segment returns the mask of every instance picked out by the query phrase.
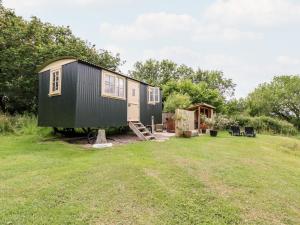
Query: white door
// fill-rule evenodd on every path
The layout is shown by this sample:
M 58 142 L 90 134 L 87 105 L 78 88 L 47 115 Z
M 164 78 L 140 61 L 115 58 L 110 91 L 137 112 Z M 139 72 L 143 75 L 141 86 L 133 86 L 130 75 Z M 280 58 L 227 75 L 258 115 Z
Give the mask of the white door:
M 139 121 L 140 119 L 140 85 L 139 83 L 128 79 L 128 81 L 127 86 L 128 84 L 127 93 L 127 98 L 128 100 L 127 105 L 128 103 L 127 112 L 127 120 L 130 121 Z

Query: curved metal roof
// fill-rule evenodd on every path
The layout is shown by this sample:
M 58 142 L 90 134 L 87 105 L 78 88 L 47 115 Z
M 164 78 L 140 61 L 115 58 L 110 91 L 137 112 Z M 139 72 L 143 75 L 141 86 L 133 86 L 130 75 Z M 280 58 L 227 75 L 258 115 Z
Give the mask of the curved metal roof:
M 57 61 L 64 60 L 68 60 L 68 59 L 80 62 L 81 63 L 91 66 L 108 71 L 132 80 L 136 81 L 140 83 L 142 83 L 146 85 L 153 86 L 153 85 L 147 83 L 136 79 L 128 76 L 119 72 L 106 68 L 102 66 L 97 65 L 81 59 L 75 58 L 77 57 L 68 56 L 64 56 L 60 57 L 57 57 L 53 59 L 47 61 L 40 66 L 36 68 L 39 73 L 42 71 L 49 65 L 56 62 Z

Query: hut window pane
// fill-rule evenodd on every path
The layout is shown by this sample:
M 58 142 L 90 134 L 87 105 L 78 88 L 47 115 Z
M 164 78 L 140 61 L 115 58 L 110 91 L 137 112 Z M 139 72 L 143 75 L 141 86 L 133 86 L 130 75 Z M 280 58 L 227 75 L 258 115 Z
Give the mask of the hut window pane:
M 124 89 L 124 84 L 125 86 L 124 79 L 122 78 L 118 78 L 118 87 L 117 85 L 118 89 L 117 95 L 118 94 L 117 96 L 122 97 L 124 97 L 124 92 L 125 94 Z
M 108 94 L 114 94 L 115 92 L 115 77 L 110 75 L 105 75 L 104 80 L 105 86 L 104 84 L 105 93 Z
M 154 95 L 153 88 L 150 92 L 150 102 L 154 102 Z
M 109 92 L 110 94 L 114 94 L 115 88 L 115 77 L 111 76 L 109 76 Z
M 159 88 L 155 88 L 154 91 L 155 89 L 154 93 L 155 97 L 153 98 L 155 98 L 155 102 L 158 103 L 159 101 Z
M 104 84 L 105 92 L 106 93 L 110 93 L 110 76 L 105 76 L 104 80 L 105 86 Z
M 103 91 L 102 93 L 108 96 L 116 97 L 121 98 L 125 98 L 125 78 L 123 78 L 119 76 L 112 73 L 105 72 L 103 76 L 104 84 Z
M 159 88 L 155 87 L 148 87 L 148 103 L 150 104 L 154 104 L 160 102 L 159 97 L 160 99 L 159 92 Z
M 49 96 L 60 95 L 61 93 L 61 69 L 54 69 L 56 70 L 51 70 L 50 73 L 50 83 L 49 92 Z

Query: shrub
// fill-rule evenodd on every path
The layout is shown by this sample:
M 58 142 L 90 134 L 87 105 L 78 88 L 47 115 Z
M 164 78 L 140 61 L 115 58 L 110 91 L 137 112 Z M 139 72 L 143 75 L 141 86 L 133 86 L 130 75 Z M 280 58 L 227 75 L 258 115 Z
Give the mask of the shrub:
M 206 126 L 207 125 L 209 129 L 216 129 L 216 125 L 215 127 L 216 124 L 216 120 L 213 118 L 206 118 L 205 121 Z
M 189 96 L 187 95 L 176 93 L 168 96 L 164 104 L 164 111 L 167 112 L 175 112 L 176 109 L 182 109 L 186 108 L 191 105 L 191 101 Z
M 221 114 L 217 114 L 214 118 L 214 123 L 213 125 L 214 129 L 220 130 L 224 130 L 228 129 L 232 126 L 234 126 L 238 125 L 236 121 L 233 119 L 227 116 Z
M 0 134 L 11 133 L 15 132 L 14 131 L 14 122 L 10 116 L 7 116 L 3 114 L 0 114 Z
M 42 135 L 48 133 L 49 129 L 41 128 L 37 127 L 37 120 L 35 116 L 31 115 L 20 115 L 12 116 L 4 114 L 0 114 L 0 134 L 28 134 L 32 135 L 33 134 L 37 134 Z
M 216 114 L 213 118 L 207 118 L 206 116 L 202 115 L 200 115 L 201 121 L 205 121 L 203 122 L 211 129 L 222 130 L 226 130 L 230 129 L 231 126 L 236 126 L 239 124 L 234 119 L 229 117 L 225 115 L 220 114 Z
M 294 126 L 294 125 L 286 121 L 275 118 L 264 116 L 257 117 L 243 116 L 237 116 L 233 118 L 237 123 L 238 125 L 243 127 L 248 126 L 254 127 L 257 132 L 264 132 L 276 134 L 291 135 L 295 135 L 299 132 L 298 131 Z

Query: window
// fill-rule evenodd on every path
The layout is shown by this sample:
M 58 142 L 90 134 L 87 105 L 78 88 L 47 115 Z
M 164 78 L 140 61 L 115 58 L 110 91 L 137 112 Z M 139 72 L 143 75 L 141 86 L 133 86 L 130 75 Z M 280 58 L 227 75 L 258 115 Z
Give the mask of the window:
M 102 74 L 102 95 L 105 96 L 117 98 L 125 99 L 125 78 L 117 75 L 113 73 L 107 71 L 103 71 Z
M 50 70 L 50 79 L 49 96 L 61 95 L 61 69 L 52 69 L 54 70 Z
M 157 87 L 148 87 L 148 103 L 151 104 L 159 103 L 160 101 L 160 89 Z
M 154 100 L 157 104 L 159 101 L 159 90 L 160 92 L 159 88 L 155 88 L 154 91 Z
M 132 89 L 132 95 L 134 98 L 135 94 L 135 89 Z

